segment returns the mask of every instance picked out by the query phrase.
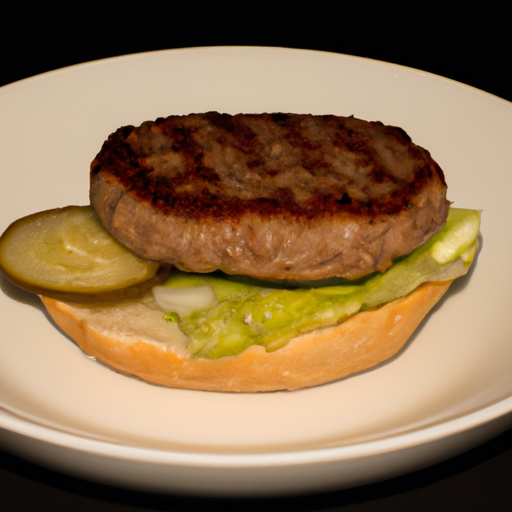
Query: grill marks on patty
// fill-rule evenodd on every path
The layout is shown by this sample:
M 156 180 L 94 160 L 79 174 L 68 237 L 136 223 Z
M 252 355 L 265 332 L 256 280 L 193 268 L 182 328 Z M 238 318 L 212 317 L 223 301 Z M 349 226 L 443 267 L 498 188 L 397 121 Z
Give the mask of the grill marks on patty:
M 209 113 L 203 115 L 177 116 L 145 123 L 139 128 L 127 127 L 119 130 L 110 137 L 96 161 L 93 172 L 105 171 L 115 176 L 122 186 L 164 213 L 189 217 L 208 216 L 221 218 L 245 215 L 248 211 L 265 215 L 275 214 L 311 218 L 323 214 L 337 214 L 342 213 L 376 215 L 397 213 L 408 205 L 434 173 L 442 177 L 442 172 L 419 147 L 410 144 L 410 140 L 403 130 L 368 122 L 361 131 L 360 121 L 329 116 L 304 116 L 281 114 L 244 115 L 232 116 L 225 114 Z M 416 168 L 396 168 L 397 152 L 408 163 L 419 163 Z
M 91 165 L 91 201 L 107 228 L 135 252 L 151 259 L 163 259 L 191 270 L 206 271 L 220 268 L 229 273 L 248 273 L 257 277 L 302 279 L 304 273 L 318 275 L 323 272 L 302 270 L 294 276 L 295 260 L 307 260 L 310 249 L 304 245 L 315 240 L 302 234 L 307 230 L 321 237 L 343 234 L 346 240 L 352 240 L 352 250 L 345 242 L 331 243 L 312 258 L 311 267 L 325 266 L 324 273 L 354 277 L 387 265 L 390 259 L 404 254 L 429 237 L 443 225 L 447 215 L 446 185 L 442 171 L 425 150 L 415 145 L 402 129 L 350 117 L 285 114 L 240 114 L 235 116 L 211 112 L 163 118 L 134 127 L 123 127 L 111 135 Z M 190 239 L 191 230 L 200 235 L 212 254 L 200 251 L 203 262 L 193 263 L 197 258 L 174 249 L 165 257 L 178 235 Z M 160 239 L 174 238 L 173 243 L 162 242 L 169 250 L 148 251 L 133 235 L 142 229 L 139 222 L 155 225 Z M 128 194 L 132 203 L 152 220 L 123 219 L 117 202 L 126 203 Z M 278 272 L 243 271 L 246 265 L 264 265 L 264 257 L 277 260 Z M 262 237 L 267 241 L 267 249 L 252 247 Z M 373 224 L 379 224 L 379 230 L 368 228 Z M 260 230 L 259 237 L 249 231 Z M 365 240 L 373 247 L 368 251 Z M 294 251 L 302 254 L 293 258 Z

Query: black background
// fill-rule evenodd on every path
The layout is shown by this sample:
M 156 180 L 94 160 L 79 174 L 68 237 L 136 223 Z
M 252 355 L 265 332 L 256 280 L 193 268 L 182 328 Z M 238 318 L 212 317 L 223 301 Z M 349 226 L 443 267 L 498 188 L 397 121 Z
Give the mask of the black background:
M 124 54 L 171 48 L 220 45 L 282 46 L 344 53 L 382 60 L 421 69 L 465 83 L 512 101 L 512 31 L 507 10 L 489 2 L 483 7 L 455 1 L 440 8 L 431 7 L 432 3 L 368 2 L 353 5 L 343 2 L 275 2 L 268 4 L 213 2 L 159 2 L 131 3 L 112 1 L 97 9 L 88 2 L 62 2 L 60 10 L 51 3 L 3 2 L 0 7 L 0 85 L 69 65 Z M 385 482 L 349 490 L 304 497 L 266 500 L 209 500 L 157 495 L 121 490 L 60 475 L 0 451 L 0 510 L 5 512 L 30 510 L 119 511 L 175 511 L 212 509 L 239 510 L 355 511 L 453 511 L 474 510 L 499 511 L 512 509 L 512 429 L 484 445 L 458 457 L 418 472 Z

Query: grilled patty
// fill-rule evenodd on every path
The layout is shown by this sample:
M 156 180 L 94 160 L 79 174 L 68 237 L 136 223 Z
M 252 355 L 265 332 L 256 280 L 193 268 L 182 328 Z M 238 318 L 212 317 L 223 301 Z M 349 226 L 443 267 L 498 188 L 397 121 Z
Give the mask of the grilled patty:
M 211 112 L 163 118 L 134 127 L 122 127 L 110 136 L 91 165 L 91 203 L 107 230 L 134 253 L 146 259 L 168 262 L 188 271 L 207 272 L 215 270 L 273 280 L 320 280 L 335 276 L 353 279 L 389 267 L 393 259 L 406 254 L 425 241 L 444 225 L 447 214 L 446 185 L 442 171 L 427 151 L 414 144 L 402 129 L 349 117 L 290 114 L 239 114 L 234 116 Z

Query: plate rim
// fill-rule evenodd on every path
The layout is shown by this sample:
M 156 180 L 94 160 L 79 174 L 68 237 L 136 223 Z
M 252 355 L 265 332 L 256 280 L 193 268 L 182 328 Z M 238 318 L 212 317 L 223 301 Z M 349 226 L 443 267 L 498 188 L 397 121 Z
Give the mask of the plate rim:
M 173 450 L 157 449 L 110 442 L 87 437 L 42 425 L 17 416 L 0 405 L 0 428 L 45 443 L 106 458 L 146 463 L 181 465 L 205 468 L 254 468 L 282 466 L 294 466 L 330 462 L 341 462 L 405 450 L 421 445 L 426 445 L 462 433 L 511 414 L 512 410 L 512 395 L 474 412 L 407 432 L 393 435 L 380 439 L 360 442 L 342 446 L 278 452 L 254 453 L 195 453 Z M 19 428 L 10 428 L 9 423 L 14 424 Z M 426 439 L 424 432 L 432 434 Z M 474 420 L 467 423 L 468 419 Z

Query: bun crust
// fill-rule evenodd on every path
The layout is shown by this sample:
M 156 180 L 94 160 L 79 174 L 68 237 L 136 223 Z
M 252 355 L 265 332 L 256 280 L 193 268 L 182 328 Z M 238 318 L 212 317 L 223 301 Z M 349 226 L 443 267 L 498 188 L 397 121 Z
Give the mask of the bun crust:
M 108 311 L 97 313 L 94 323 L 84 312 L 84 308 L 41 296 L 46 308 L 58 326 L 77 343 L 87 355 L 95 357 L 118 371 L 137 376 L 144 380 L 169 387 L 226 392 L 254 392 L 298 389 L 331 382 L 372 367 L 392 357 L 398 353 L 427 314 L 446 292 L 451 282 L 424 284 L 407 296 L 387 304 L 378 309 L 360 313 L 339 325 L 323 329 L 295 338 L 282 349 L 268 353 L 262 346 L 253 346 L 238 355 L 214 360 L 208 360 L 189 356 L 184 351 L 171 350 L 167 344 L 149 339 L 143 333 L 126 335 L 122 334 L 123 325 L 113 325 L 114 320 Z

